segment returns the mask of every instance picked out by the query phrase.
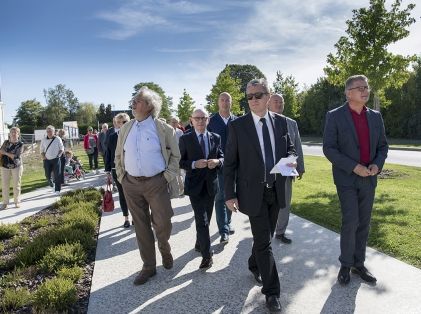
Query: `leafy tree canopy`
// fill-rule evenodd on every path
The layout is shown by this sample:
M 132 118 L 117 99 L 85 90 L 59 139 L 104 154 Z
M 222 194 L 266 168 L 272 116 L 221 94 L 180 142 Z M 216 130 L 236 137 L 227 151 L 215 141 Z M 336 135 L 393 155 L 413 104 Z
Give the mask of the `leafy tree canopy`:
M 145 86 L 159 94 L 162 100 L 162 105 L 160 113 L 160 117 L 165 118 L 163 119 L 167 120 L 171 117 L 171 113 L 172 109 L 171 109 L 169 100 L 164 91 L 158 84 L 151 82 L 143 82 L 136 84 L 134 87 L 134 92 L 132 93 L 132 97 L 138 92 L 141 87 Z
M 177 114 L 180 120 L 183 124 L 187 124 L 195 107 L 194 104 L 195 103 L 192 97 L 187 93 L 186 88 L 185 90 L 184 88 L 182 97 L 180 99 L 177 109 Z

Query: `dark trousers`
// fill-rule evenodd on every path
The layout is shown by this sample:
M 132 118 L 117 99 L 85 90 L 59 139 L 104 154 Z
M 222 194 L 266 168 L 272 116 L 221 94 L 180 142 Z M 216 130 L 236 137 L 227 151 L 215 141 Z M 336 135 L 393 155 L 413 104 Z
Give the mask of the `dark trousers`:
M 61 189 L 61 171 L 60 173 L 61 166 L 60 157 L 59 159 L 58 157 L 50 160 L 44 160 L 43 163 L 45 172 L 45 176 L 48 182 L 50 182 L 51 178 L 51 174 L 54 172 L 55 191 L 60 191 Z
M 274 188 L 270 189 L 265 188 L 264 191 L 263 199 L 259 216 L 249 216 L 250 223 L 253 236 L 253 243 L 252 252 L 248 262 L 249 269 L 253 271 L 258 270 L 261 276 L 263 284 L 262 293 L 268 296 L 275 295 L 279 297 L 280 295 L 280 286 L 276 263 L 274 259 L 271 246 L 271 242 L 276 225 L 279 209 L 279 207 L 276 195 L 276 191 Z
M 213 208 L 214 200 L 215 196 L 210 196 L 207 190 L 206 184 L 204 184 L 201 192 L 197 195 L 189 195 L 190 200 L 194 213 L 196 229 L 197 234 L 196 239 L 200 246 L 201 253 L 203 258 L 208 258 L 211 256 L 210 243 L 209 225 L 211 220 Z
M 95 146 L 94 151 L 94 153 L 92 154 L 88 154 L 90 169 L 98 169 L 98 150 Z
M 341 253 L 339 260 L 342 266 L 350 267 L 353 266 L 359 267 L 364 265 L 367 241 L 370 227 L 371 215 L 375 193 L 375 189 L 369 177 L 358 177 L 352 186 L 337 186 L 337 190 L 341 207 L 342 219 L 340 245 Z
M 225 203 L 224 184 L 223 170 L 219 168 L 218 173 L 218 180 L 219 190 L 215 197 L 215 211 L 216 219 L 220 235 L 225 234 L 229 234 L 231 221 L 232 212 L 227 208 Z
M 65 159 L 64 152 L 60 158 L 60 180 L 61 184 L 64 184 L 64 171 L 65 163 Z
M 123 213 L 123 216 L 129 216 L 127 204 L 124 193 L 122 185 L 120 183 L 117 178 L 116 170 L 114 169 L 112 169 L 112 176 L 114 180 L 114 184 L 116 184 L 118 190 L 120 206 Z

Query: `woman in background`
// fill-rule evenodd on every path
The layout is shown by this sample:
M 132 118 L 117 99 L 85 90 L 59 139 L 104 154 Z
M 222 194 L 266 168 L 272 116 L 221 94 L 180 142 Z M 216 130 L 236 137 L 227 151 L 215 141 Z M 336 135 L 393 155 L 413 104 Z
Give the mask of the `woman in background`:
M 84 137 L 84 148 L 88 156 L 89 160 L 90 169 L 92 170 L 96 170 L 97 175 L 99 173 L 98 166 L 98 136 L 95 134 L 93 134 L 93 129 L 92 127 L 88 127 L 88 132 Z

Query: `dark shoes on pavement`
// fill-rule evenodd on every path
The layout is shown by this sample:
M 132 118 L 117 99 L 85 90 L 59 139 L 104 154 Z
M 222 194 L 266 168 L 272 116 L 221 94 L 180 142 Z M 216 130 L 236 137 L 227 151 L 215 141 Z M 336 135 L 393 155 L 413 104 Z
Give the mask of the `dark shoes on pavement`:
M 126 219 L 123 225 L 124 228 L 129 228 L 130 226 L 130 222 L 127 220 Z
M 347 285 L 350 281 L 350 269 L 349 267 L 341 266 L 340 271 L 339 269 L 338 278 L 337 276 L 338 282 L 342 285 Z
M 262 280 L 258 270 L 251 270 L 250 268 L 250 271 L 253 275 L 256 281 L 260 284 L 262 284 Z
M 352 273 L 360 276 L 361 279 L 369 283 L 374 283 L 378 280 L 367 270 L 367 268 L 363 266 L 359 267 L 352 267 L 351 270 Z
M 281 304 L 279 299 L 280 298 L 275 295 L 269 295 L 271 296 L 266 296 L 266 306 L 270 312 L 271 313 L 281 313 L 282 309 Z
M 227 244 L 229 242 L 229 238 L 228 234 L 222 234 L 220 239 L 220 243 L 223 244 Z
M 213 260 L 212 256 L 211 256 L 207 258 L 203 258 L 199 267 L 199 269 L 209 269 L 213 264 Z
M 287 244 L 291 244 L 292 240 L 286 237 L 285 234 L 279 234 L 275 235 L 275 238 L 279 240 L 283 243 Z
M 135 277 L 134 281 L 134 285 L 141 285 L 146 283 L 149 279 L 155 275 L 156 275 L 156 269 L 152 269 L 154 270 L 141 270 L 139 274 Z
M 173 266 L 173 257 L 171 253 L 167 255 L 163 255 L 162 258 L 163 267 L 166 269 L 171 269 Z

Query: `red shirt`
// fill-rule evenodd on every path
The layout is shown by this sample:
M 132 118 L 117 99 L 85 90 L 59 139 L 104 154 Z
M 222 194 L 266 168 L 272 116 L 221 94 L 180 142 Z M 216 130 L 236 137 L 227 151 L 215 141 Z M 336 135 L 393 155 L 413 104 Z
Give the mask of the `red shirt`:
M 351 113 L 358 139 L 359 143 L 360 157 L 360 164 L 367 166 L 370 164 L 370 143 L 369 130 L 367 118 L 366 114 L 367 110 L 367 106 L 364 106 L 360 114 L 353 110 L 349 107 Z

